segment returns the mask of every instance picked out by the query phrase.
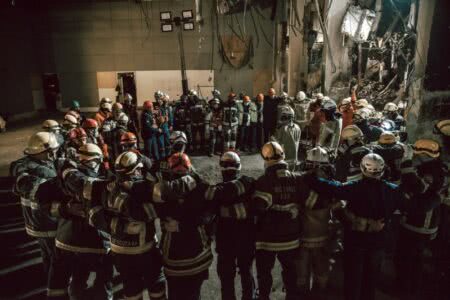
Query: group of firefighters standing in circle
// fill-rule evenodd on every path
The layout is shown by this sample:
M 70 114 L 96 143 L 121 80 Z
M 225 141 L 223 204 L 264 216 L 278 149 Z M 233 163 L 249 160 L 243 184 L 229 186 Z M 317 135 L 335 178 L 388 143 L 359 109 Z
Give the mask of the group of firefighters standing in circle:
M 380 113 L 366 99 L 357 99 L 356 91 L 338 103 L 319 93 L 310 98 L 302 91 L 292 100 L 284 93 L 278 97 L 271 88 L 267 95 L 260 94 L 252 101 L 249 96 L 230 93 L 225 101 L 221 100 L 219 91 L 214 90 L 212 99 L 207 102 L 192 91 L 173 105 L 163 92 L 155 92 L 155 102 L 145 100 L 140 118 L 131 96 L 126 94 L 122 103 L 101 99 L 95 118 L 84 118 L 78 102 L 74 101 L 61 126 L 54 120 L 46 120 L 41 131 L 32 135 L 24 151 L 25 156 L 11 164 L 11 175 L 16 177 L 15 192 L 20 196 L 27 233 L 38 240 L 48 280 L 47 299 L 112 299 L 113 266 L 119 272 L 125 299 L 143 299 L 143 291 L 147 289 L 150 299 L 196 300 L 201 298 L 201 286 L 208 277 L 213 258 L 211 244 L 214 239 L 222 300 L 236 300 L 235 277 L 239 269 L 243 299 L 269 300 L 272 289 L 272 271 L 276 259 L 280 262 L 286 299 L 298 299 L 311 294 L 326 297 L 330 271 L 330 251 L 343 236 L 330 232 L 330 223 L 343 230 L 344 299 L 375 300 L 375 287 L 386 252 L 393 251 L 398 286 L 411 298 L 422 286 L 423 252 L 432 243 L 438 245 L 433 257 L 448 264 L 439 264 L 437 272 L 448 279 L 450 237 L 449 200 L 446 165 L 440 158 L 442 151 L 438 139 L 418 139 L 412 144 L 407 144 L 406 125 L 396 104 L 388 102 Z M 195 170 L 187 153 L 203 151 L 211 156 L 219 152 L 222 181 L 216 184 L 207 183 Z M 264 161 L 264 174 L 257 179 L 241 174 L 241 153 L 258 149 Z M 447 144 L 450 136 L 450 119 L 436 123 L 435 134 Z M 93 288 L 87 289 L 87 279 L 92 271 L 96 274 Z M 155 238 L 159 227 L 163 231 L 160 239 Z M 256 282 L 253 273 L 254 261 L 256 265 Z

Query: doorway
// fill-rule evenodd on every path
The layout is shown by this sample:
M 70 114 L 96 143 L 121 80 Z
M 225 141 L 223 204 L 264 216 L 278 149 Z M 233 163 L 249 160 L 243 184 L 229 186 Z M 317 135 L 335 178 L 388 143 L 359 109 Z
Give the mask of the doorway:
M 125 72 L 121 73 L 117 73 L 118 79 L 118 85 L 116 89 L 117 93 L 118 93 L 117 96 L 116 101 L 122 102 L 123 97 L 126 93 L 130 94 L 133 98 L 133 104 L 137 105 L 137 97 L 136 90 L 135 73 L 133 72 Z
M 57 102 L 59 98 L 60 92 L 59 80 L 57 74 L 51 73 L 46 73 L 44 74 L 43 75 L 43 90 L 46 109 L 48 111 L 56 111 L 57 109 Z

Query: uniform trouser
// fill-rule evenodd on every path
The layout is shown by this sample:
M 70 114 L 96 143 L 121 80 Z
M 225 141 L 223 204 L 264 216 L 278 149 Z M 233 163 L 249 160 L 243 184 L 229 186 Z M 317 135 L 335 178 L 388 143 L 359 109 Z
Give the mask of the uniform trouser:
M 47 298 L 53 300 L 65 300 L 69 299 L 69 293 L 72 300 L 97 299 L 112 299 L 112 288 L 113 266 L 110 256 L 105 254 L 83 253 L 72 252 L 56 248 L 54 262 L 48 288 Z M 96 277 L 93 289 L 89 293 L 85 290 L 90 271 L 96 272 Z M 69 289 L 69 281 L 70 283 L 70 292 Z
M 193 125 L 191 126 L 192 134 L 192 144 L 193 148 L 198 150 L 203 149 L 203 148 L 205 141 L 205 126 L 203 125 Z M 197 135 L 199 135 L 199 140 L 197 136 Z
M 161 134 L 158 137 L 159 159 L 163 159 L 170 154 L 170 132 L 168 127 L 164 127 Z
M 328 279 L 329 267 L 329 255 L 328 250 L 326 246 L 322 247 L 312 248 L 300 247 L 298 264 L 299 270 L 298 284 L 303 291 L 309 290 L 310 278 L 313 277 L 313 288 L 317 288 L 321 290 L 325 289 L 327 284 Z
M 151 300 L 161 299 L 165 299 L 165 278 L 162 269 L 162 257 L 159 249 L 154 248 L 145 253 L 135 255 L 113 254 L 113 259 L 123 284 L 125 299 L 142 299 L 142 293 L 144 289 L 148 289 L 149 295 Z
M 157 136 L 153 136 L 144 139 L 144 153 L 146 156 L 155 160 L 159 160 L 160 159 L 158 147 L 158 143 Z
M 251 146 L 258 149 L 261 148 L 264 142 L 264 131 L 262 125 L 262 123 L 252 123 L 251 126 L 252 135 L 251 144 L 252 142 Z
M 201 287 L 203 283 L 208 277 L 208 271 L 204 271 L 196 275 L 188 276 L 173 277 L 167 276 L 168 296 L 168 300 L 201 300 Z
M 276 251 L 256 250 L 256 263 L 259 292 L 259 300 L 269 300 L 273 281 L 271 273 L 275 263 L 275 259 L 277 258 L 281 265 L 282 269 L 282 277 L 286 292 L 286 300 L 295 300 L 299 299 L 300 292 L 297 283 L 298 274 L 297 270 L 298 252 L 298 249 L 274 252 Z
M 400 226 L 396 252 L 395 257 L 395 261 L 397 277 L 397 282 L 399 285 L 400 289 L 411 294 L 417 293 L 423 285 L 423 271 L 424 257 L 423 253 L 425 248 L 429 242 L 431 236 L 412 232 Z
M 219 139 L 220 139 L 222 133 L 221 129 L 220 132 L 217 128 L 211 127 L 210 126 L 209 135 L 209 153 L 212 154 L 214 153 L 215 149 Z
M 43 260 L 43 265 L 44 273 L 49 275 L 52 268 L 53 261 L 55 253 L 55 238 L 37 238 L 38 243 L 40 248 L 42 260 Z
M 380 272 L 381 265 L 384 258 L 384 249 L 362 248 L 347 244 L 344 253 L 344 292 L 346 300 L 375 300 L 375 285 Z
M 219 278 L 221 282 L 221 290 L 222 300 L 236 300 L 235 289 L 235 285 L 236 265 L 239 269 L 239 273 L 241 278 L 242 296 L 242 300 L 252 300 L 255 290 L 255 285 L 252 270 L 252 265 L 254 257 L 254 250 L 245 248 L 241 249 L 237 249 L 235 244 L 235 250 L 229 249 L 231 251 L 222 251 L 218 253 L 217 262 L 217 270 Z
M 234 149 L 236 148 L 236 144 L 237 132 L 238 126 L 230 126 L 232 127 L 225 126 L 227 127 L 223 127 L 224 143 L 224 151 L 228 151 L 230 149 Z
M 251 138 L 251 127 L 249 126 L 242 126 L 244 125 L 240 126 L 240 149 L 243 150 L 244 150 L 251 147 L 252 143 Z

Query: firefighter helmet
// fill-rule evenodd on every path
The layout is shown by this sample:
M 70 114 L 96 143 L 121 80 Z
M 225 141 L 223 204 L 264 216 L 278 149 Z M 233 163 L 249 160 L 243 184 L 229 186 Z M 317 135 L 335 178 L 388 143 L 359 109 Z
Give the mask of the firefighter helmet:
M 173 131 L 170 136 L 169 140 L 171 145 L 179 144 L 183 144 L 186 145 L 187 143 L 187 138 L 185 133 L 181 131 Z
M 277 142 L 269 142 L 264 145 L 263 146 L 261 150 L 261 155 L 262 157 L 265 161 L 268 166 L 284 161 L 285 157 L 285 154 L 283 149 L 281 145 Z
M 138 169 L 143 167 L 143 163 L 141 161 L 140 157 L 135 152 L 131 151 L 126 151 L 119 155 L 115 161 L 115 168 L 116 172 L 120 175 L 129 175 L 133 173 Z
M 72 100 L 71 109 L 72 110 L 79 111 L 80 109 L 80 104 L 78 100 Z
M 178 152 L 171 155 L 168 160 L 169 166 L 170 169 L 172 173 L 180 175 L 185 175 L 189 173 L 192 169 L 190 158 L 184 153 L 183 153 Z
M 208 103 L 211 108 L 214 108 L 212 107 L 216 106 L 220 105 L 220 100 L 218 98 L 214 98 L 210 100 L 209 99 Z
M 440 147 L 439 143 L 433 140 L 429 139 L 420 139 L 415 142 L 415 143 L 413 147 L 414 151 L 414 154 L 424 154 L 430 157 L 435 158 L 439 157 L 440 155 Z
M 96 159 L 100 161 L 103 159 L 103 154 L 101 150 L 96 144 L 91 143 L 87 143 L 83 145 L 78 149 L 79 158 L 81 162 L 94 160 Z
M 436 132 L 445 136 L 450 136 L 450 120 L 442 120 L 438 122 L 437 122 L 435 126 L 435 130 Z
M 53 132 L 58 131 L 60 128 L 60 126 L 58 122 L 54 120 L 49 119 L 49 120 L 44 121 L 42 125 L 42 129 L 46 130 L 44 131 Z
M 307 97 L 306 99 L 306 95 L 303 91 L 299 91 L 296 96 L 296 100 L 300 102 L 306 101 Z
M 384 172 L 385 168 L 385 164 L 384 160 L 380 155 L 373 153 L 369 153 L 363 157 L 361 161 L 360 166 L 362 173 L 365 177 L 373 178 L 377 178 L 377 179 L 381 178 Z
M 360 99 L 355 102 L 355 105 L 358 109 L 367 108 L 367 107 L 369 104 L 367 100 L 365 99 Z
M 359 127 L 355 125 L 348 125 L 342 130 L 341 137 L 343 140 L 354 141 L 355 141 L 362 138 L 364 136 L 363 133 Z
M 153 110 L 153 104 L 151 100 L 148 100 L 144 102 L 143 105 L 143 109 L 149 111 Z
M 46 151 L 53 150 L 57 149 L 60 145 L 59 145 L 56 137 L 53 133 L 49 132 L 40 132 L 33 134 L 28 141 L 27 146 L 23 152 L 27 155 L 34 155 L 45 152 Z
M 105 103 L 101 103 L 100 108 L 104 111 L 112 112 L 110 111 L 112 111 L 112 104 L 108 102 L 103 102 Z
M 123 105 L 121 103 L 117 102 L 113 104 L 112 107 L 112 111 L 115 112 L 122 112 L 123 110 Z
M 385 112 L 396 112 L 398 111 L 398 107 L 395 103 L 391 102 L 389 102 L 385 104 L 384 109 Z
M 117 122 L 118 124 L 123 126 L 127 126 L 129 122 L 129 117 L 123 112 L 118 115 Z
M 218 98 L 220 97 L 221 93 L 218 89 L 214 89 L 212 92 L 213 97 Z
M 80 145 L 86 144 L 87 136 L 86 132 L 83 128 L 79 127 L 78 128 L 74 128 L 70 130 L 68 134 L 68 138 L 69 140 L 77 145 L 82 146 Z
M 100 102 L 100 106 L 102 106 L 102 104 L 107 103 L 112 104 L 112 100 L 110 98 L 104 97 L 102 98 L 101 98 Z
M 351 104 L 351 99 L 352 98 L 349 97 L 345 98 L 341 101 L 340 106 L 350 106 Z
M 228 151 L 223 154 L 220 159 L 220 166 L 222 171 L 230 171 L 228 170 L 239 171 L 241 168 L 241 161 L 239 156 L 236 152 L 230 151 Z
M 321 106 L 321 110 L 329 112 L 335 112 L 337 108 L 335 101 L 329 98 L 325 99 L 324 99 Z
M 66 127 L 74 128 L 78 126 L 79 124 L 77 118 L 72 115 L 70 115 L 66 114 L 64 118 L 63 125 Z
M 316 95 L 315 93 L 315 98 L 319 100 L 323 100 L 324 99 L 324 95 L 321 93 L 317 93 Z
M 370 111 L 368 109 L 364 108 L 360 109 L 359 109 L 353 114 L 353 118 L 355 121 L 356 122 L 363 120 L 365 120 L 369 119 L 370 115 Z
M 98 123 L 95 119 L 87 118 L 82 124 L 83 129 L 97 129 L 98 127 Z
M 383 145 L 391 145 L 396 143 L 396 139 L 395 135 L 391 132 L 387 131 L 384 131 L 380 136 L 378 140 L 378 144 Z
M 307 151 L 306 156 L 306 162 L 311 164 L 318 165 L 329 164 L 330 162 L 328 152 L 322 147 L 318 146 L 316 147 L 311 149 Z
M 280 116 L 279 123 L 282 125 L 286 125 L 291 123 L 294 119 L 294 115 L 295 115 L 294 111 L 290 106 L 286 105 L 285 105 L 281 107 L 280 108 Z
M 137 143 L 137 138 L 135 134 L 131 132 L 127 132 L 121 135 L 120 144 L 123 145 L 136 145 Z

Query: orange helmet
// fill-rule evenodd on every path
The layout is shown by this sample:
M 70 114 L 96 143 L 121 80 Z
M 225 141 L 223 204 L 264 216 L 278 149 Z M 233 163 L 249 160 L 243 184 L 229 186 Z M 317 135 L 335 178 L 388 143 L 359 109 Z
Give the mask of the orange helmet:
M 121 135 L 120 145 L 129 145 L 136 144 L 137 142 L 137 138 L 135 134 L 131 132 L 127 132 Z
M 270 88 L 268 92 L 269 97 L 270 96 L 274 96 L 276 93 L 275 89 L 274 88 Z
M 151 100 L 148 100 L 144 102 L 143 105 L 144 110 L 153 110 L 153 104 Z
M 168 160 L 170 170 L 174 173 L 177 174 L 184 175 L 188 174 L 191 170 L 192 166 L 190 159 L 185 153 L 181 153 L 179 152 L 170 156 Z
M 244 102 L 249 102 L 250 101 L 250 97 L 248 96 L 244 96 L 243 99 Z
M 82 127 L 85 129 L 93 129 L 98 128 L 98 122 L 94 119 L 88 118 L 83 122 Z

